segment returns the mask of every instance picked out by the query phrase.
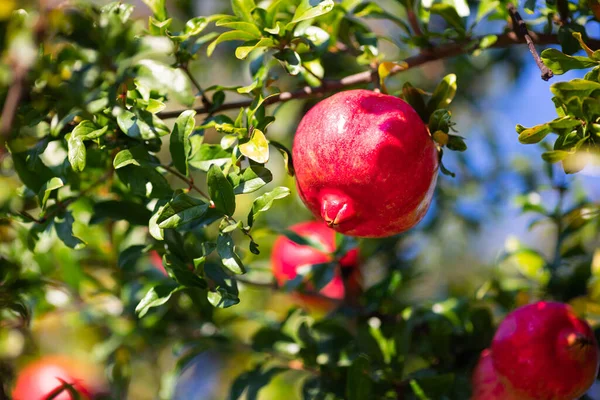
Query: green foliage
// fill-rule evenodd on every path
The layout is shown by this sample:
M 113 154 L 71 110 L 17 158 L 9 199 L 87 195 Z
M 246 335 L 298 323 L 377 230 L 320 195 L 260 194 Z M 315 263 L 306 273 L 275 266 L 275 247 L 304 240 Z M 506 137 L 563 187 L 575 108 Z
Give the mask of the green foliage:
M 473 77 L 513 51 L 468 63 L 462 57 L 449 72 L 422 79 L 405 72 L 427 62 L 516 44 L 500 30 L 478 35 L 492 21 L 508 21 L 507 0 L 484 0 L 475 5 L 460 0 L 379 2 L 354 0 L 231 0 L 229 13 L 198 17 L 174 11 L 166 0 L 143 0 L 152 16 L 144 20 L 132 18 L 134 7 L 120 1 L 101 6 L 79 2 L 45 10 L 10 10 L 10 19 L 0 4 L 0 36 L 3 62 L 0 66 L 0 95 L 4 109 L 0 122 L 0 328 L 27 333 L 30 319 L 75 306 L 79 320 L 98 330 L 93 356 L 106 367 L 110 398 L 126 398 L 135 374 L 134 362 L 155 366 L 166 348 L 174 359 L 151 396 L 172 398 L 176 377 L 200 352 L 219 348 L 246 359 L 228 389 L 230 399 L 255 398 L 281 380 L 293 379 L 304 399 L 462 399 L 470 397 L 469 375 L 481 351 L 488 346 L 500 315 L 530 299 L 550 297 L 592 309 L 600 298 L 598 242 L 600 207 L 577 193 L 574 204 L 566 204 L 567 187 L 559 183 L 551 164 L 545 167 L 560 201 L 555 205 L 538 194 L 545 188 L 521 170 L 527 189 L 516 201 L 523 212 L 536 216 L 533 224 L 550 224 L 556 228 L 556 246 L 551 256 L 534 247 L 508 240 L 491 273 L 474 288 L 460 290 L 448 285 L 442 293 L 420 298 L 408 295 L 424 276 L 412 248 L 425 260 L 464 229 L 476 234 L 477 224 L 452 208 L 471 191 L 484 192 L 484 179 L 464 161 L 470 153 L 453 117 L 476 91 Z M 309 216 L 299 205 L 291 177 L 295 175 L 288 132 L 316 98 L 357 86 L 376 89 L 407 101 L 427 125 L 440 157 L 450 149 L 457 180 L 439 179 L 438 200 L 431 218 L 415 231 L 387 239 L 355 239 L 336 234 L 336 250 L 284 228 Z M 598 17 L 583 3 L 568 3 L 569 21 L 561 21 L 560 2 L 524 2 L 525 10 L 534 12 L 529 27 L 562 47 L 544 49 L 540 58 L 557 76 L 572 70 L 589 70 L 584 78 L 554 83 L 550 88 L 557 113 L 555 120 L 529 128 L 517 124 L 518 141 L 525 144 L 545 143 L 544 162 L 561 162 L 566 173 L 579 172 L 600 153 L 600 50 L 584 31 L 587 22 Z M 276 232 L 331 257 L 327 261 L 301 267 L 297 277 L 279 285 L 265 269 Z M 338 265 L 348 251 L 358 246 L 365 279 L 359 293 L 350 295 L 350 274 Z M 14 367 L 16 356 L 35 353 L 33 341 L 28 340 L 23 351 L 4 360 L 5 337 L 0 331 L 0 366 Z M 341 276 L 347 295 L 343 300 L 328 299 L 319 291 Z M 326 316 L 300 308 L 290 298 L 296 295 L 325 304 Z M 225 59 L 234 64 L 235 83 L 216 81 L 229 66 Z M 0 367 L 0 397 L 15 380 Z M 384 20 L 395 35 L 383 34 L 376 20 Z M 67 306 L 51 297 L 57 291 L 68 297 Z M 552 147 L 546 145 L 550 134 L 558 135 Z M 413 245 L 425 236 L 428 247 Z M 455 177 L 441 162 L 439 171 Z M 148 266 L 157 255 L 163 265 Z M 13 115 L 7 115 L 18 91 Z M 218 73 L 203 75 L 212 65 Z
M 570 81 L 556 83 L 551 86 L 551 90 L 554 95 L 553 100 L 557 110 L 558 118 L 552 121 L 529 128 L 517 124 L 517 133 L 519 133 L 519 141 L 526 144 L 537 143 L 541 141 L 550 133 L 558 135 L 552 150 L 546 151 L 542 156 L 545 161 L 552 163 L 562 162 L 565 172 L 570 173 L 578 172 L 586 166 L 590 159 L 585 154 L 600 154 L 600 124 L 600 107 L 598 106 L 600 98 L 600 83 L 598 73 L 600 69 L 600 51 L 592 51 L 586 44 L 581 34 L 573 33 L 574 40 L 585 52 L 588 56 L 571 56 L 554 49 L 546 49 L 542 54 L 542 59 L 558 75 L 574 69 L 593 69 L 585 75 L 584 79 L 574 79 Z

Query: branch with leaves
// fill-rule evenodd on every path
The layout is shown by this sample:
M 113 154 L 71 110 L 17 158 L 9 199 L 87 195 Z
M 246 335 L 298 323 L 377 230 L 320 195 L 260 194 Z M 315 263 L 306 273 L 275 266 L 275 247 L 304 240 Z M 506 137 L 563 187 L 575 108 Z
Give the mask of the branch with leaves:
M 320 86 L 316 87 L 306 86 L 293 92 L 284 92 L 267 97 L 263 104 L 269 105 L 297 99 L 318 98 L 330 93 L 360 85 L 364 85 L 377 82 L 379 77 L 376 71 L 370 70 L 348 76 L 339 80 L 324 80 Z M 392 76 L 411 69 L 422 66 L 428 63 L 471 53 L 482 48 L 481 45 L 484 40 L 489 40 L 488 36 L 466 40 L 462 43 L 454 43 L 443 45 L 429 49 L 395 64 L 385 75 Z M 556 34 L 529 33 L 525 35 L 510 33 L 497 35 L 495 40 L 488 48 L 503 48 L 526 43 L 531 49 L 534 44 L 541 45 L 559 44 L 559 39 Z M 237 109 L 250 106 L 254 100 L 250 99 L 222 104 L 215 108 L 203 106 L 193 109 L 199 114 L 205 114 Z M 157 114 L 164 119 L 175 118 L 183 111 L 164 111 Z M 600 39 L 593 39 L 587 42 L 591 49 L 600 49 Z M 549 80 L 548 73 L 542 76 Z M 547 67 L 540 60 L 545 71 Z

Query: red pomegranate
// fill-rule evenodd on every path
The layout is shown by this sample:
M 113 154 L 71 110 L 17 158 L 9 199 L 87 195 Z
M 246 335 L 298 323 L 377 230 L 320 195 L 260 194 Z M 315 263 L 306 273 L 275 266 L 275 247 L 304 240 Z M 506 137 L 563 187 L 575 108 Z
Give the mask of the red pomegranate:
M 46 400 L 52 395 L 59 392 L 66 382 L 75 388 L 82 399 L 91 399 L 94 393 L 98 393 L 101 388 L 101 382 L 93 368 L 70 358 L 59 356 L 46 356 L 26 366 L 19 374 L 13 393 L 13 400 Z M 53 400 L 72 400 L 73 398 L 68 390 L 62 390 Z
M 519 400 L 508 393 L 500 381 L 493 364 L 491 349 L 487 349 L 482 352 L 478 363 L 474 371 L 472 378 L 472 386 L 473 388 L 471 400 Z
M 336 94 L 318 103 L 304 117 L 299 124 L 293 144 L 293 157 L 299 194 L 305 204 L 317 218 L 321 218 L 332 228 L 344 234 L 362 237 L 381 237 L 390 236 L 410 229 L 423 218 L 430 205 L 437 177 L 438 165 L 438 152 L 426 126 L 412 107 L 399 98 L 365 90 L 352 90 Z
M 154 250 L 150 252 L 150 256 L 151 262 L 154 268 L 161 272 L 163 275 L 168 276 L 168 274 L 166 270 L 163 265 L 162 257 Z
M 591 387 L 598 373 L 599 355 L 598 345 L 591 328 L 584 320 L 578 318 L 571 307 L 562 303 L 543 301 L 521 307 L 510 313 L 500 325 L 494 337 L 491 348 L 493 364 L 505 388 L 520 400 L 570 400 L 579 398 Z
M 274 244 L 271 256 L 272 271 L 279 284 L 283 285 L 286 281 L 296 278 L 298 268 L 307 265 L 313 265 L 332 261 L 332 254 L 335 250 L 335 232 L 324 224 L 320 222 L 311 221 L 297 224 L 288 229 L 305 238 L 321 243 L 326 252 L 321 251 L 311 246 L 300 245 L 283 236 L 278 237 Z M 321 289 L 320 293 L 334 299 L 343 299 L 345 294 L 341 271 L 337 270 L 333 279 L 326 286 Z M 351 275 L 353 283 L 357 285 L 358 263 L 358 249 L 352 249 L 340 259 L 339 265 L 344 268 L 352 268 Z

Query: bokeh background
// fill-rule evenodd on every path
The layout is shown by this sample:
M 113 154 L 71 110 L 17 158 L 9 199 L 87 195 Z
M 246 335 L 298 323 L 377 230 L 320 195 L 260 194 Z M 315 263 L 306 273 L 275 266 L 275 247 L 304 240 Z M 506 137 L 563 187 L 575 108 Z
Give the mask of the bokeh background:
M 521 212 L 523 199 L 557 199 L 552 185 L 566 183 L 572 188 L 566 205 L 573 204 L 584 197 L 600 203 L 600 167 L 589 166 L 576 176 L 567 176 L 556 167 L 552 183 L 546 173 L 539 146 L 524 146 L 518 143 L 515 124 L 530 126 L 553 119 L 556 114 L 547 82 L 540 80 L 539 71 L 524 46 L 506 50 L 490 50 L 475 56 L 434 62 L 394 77 L 387 82 L 390 92 L 399 91 L 406 80 L 430 92 L 444 75 L 453 71 L 458 77 L 458 95 L 451 108 L 458 132 L 467 139 L 468 152 L 447 154 L 444 160 L 447 168 L 455 172 L 457 177 L 440 176 L 434 204 L 418 228 L 402 236 L 391 255 L 372 257 L 361 267 L 366 285 L 376 282 L 382 275 L 382 267 L 391 257 L 405 269 L 407 280 L 401 295 L 408 302 L 435 301 L 452 296 L 476 293 L 493 274 L 507 273 L 518 267 L 501 258 L 503 251 L 520 246 L 534 248 L 551 257 L 554 250 L 555 226 L 543 222 L 531 227 L 532 216 Z M 74 228 L 90 239 L 86 250 L 75 252 L 50 235 L 43 237 L 35 254 L 23 249 L 20 255 L 32 270 L 43 270 L 49 278 L 71 282 L 76 294 L 59 287 L 46 289 L 41 303 L 35 304 L 30 336 L 22 328 L 0 325 L 0 358 L 23 366 L 40 355 L 62 353 L 96 364 L 123 343 L 120 339 L 138 324 L 159 324 L 163 310 L 140 322 L 134 322 L 124 308 L 125 293 L 111 291 L 116 263 L 112 241 L 99 227 L 80 224 Z M 228 349 L 215 347 L 199 355 L 179 372 L 174 368 L 184 349 L 175 329 L 163 332 L 161 338 L 145 338 L 151 343 L 156 340 L 157 345 L 121 354 L 131 360 L 128 399 L 143 400 L 171 396 L 174 400 L 224 399 L 234 378 L 252 364 L 251 351 L 243 348 Z M 260 321 L 281 319 L 291 305 L 301 305 L 317 315 L 324 315 L 330 305 L 314 304 L 289 294 L 248 286 L 242 288 L 241 305 L 225 310 L 216 310 L 215 318 L 243 343 L 257 330 Z M 233 44 L 223 43 L 210 59 L 203 56 L 192 64 L 192 72 L 203 87 L 214 85 L 245 85 L 250 83 L 249 62 L 239 62 L 233 55 Z M 278 119 L 269 129 L 269 136 L 289 146 L 299 119 L 313 102 L 304 100 L 296 100 L 268 108 Z M 274 206 L 263 222 L 264 226 L 284 228 L 311 217 L 295 194 Z M 200 15 L 231 12 L 226 0 L 176 0 L 168 2 L 171 15 L 181 21 Z M 255 238 L 261 247 L 262 255 L 243 254 L 254 280 L 270 281 L 268 254 L 274 239 L 272 231 L 265 229 L 256 231 Z M 261 399 L 299 399 L 298 387 L 306 372 L 298 371 L 279 375 L 260 394 Z M 272 186 L 286 185 L 293 189 L 293 180 L 286 175 L 280 155 L 275 153 L 269 165 L 275 176 Z M 8 201 L 20 185 L 16 177 L 2 175 L 0 179 L 0 201 Z M 384 40 L 379 41 L 386 60 L 399 60 L 411 54 L 409 49 L 401 50 Z M 136 267 L 146 283 L 166 278 L 148 261 Z M 395 25 L 371 19 L 370 26 L 382 37 L 393 38 L 399 34 Z M 356 71 L 333 62 L 325 67 L 327 77 L 343 76 Z M 396 0 L 379 0 L 379 4 L 390 13 L 401 16 L 404 12 Z M 150 14 L 143 2 L 131 0 L 136 4 L 135 18 L 146 19 Z M 0 7 L 30 7 L 33 3 L 10 0 L 1 0 Z M 199 335 L 208 335 L 218 327 L 206 322 L 196 327 Z M 490 32 L 502 28 L 504 22 L 483 24 L 478 30 Z M 245 211 L 259 193 L 245 196 L 239 209 Z M 11 238 L 3 237 L 0 251 L 20 251 L 7 245 Z M 365 240 L 361 244 L 367 253 L 378 246 L 376 242 Z M 584 73 L 570 73 L 554 78 L 552 82 L 571 79 Z M 598 24 L 592 21 L 587 31 L 594 37 L 600 32 Z M 298 83 L 282 75 L 282 86 L 292 88 Z M 89 276 L 101 283 L 106 291 L 97 291 Z M 64 159 L 65 155 L 58 150 L 48 158 Z M 168 144 L 158 156 L 168 161 Z M 206 132 L 208 140 L 218 141 L 216 132 Z M 146 234 L 140 230 L 136 240 L 143 244 Z M 184 310 L 188 301 L 183 295 L 178 300 Z M 78 212 L 85 214 L 88 210 L 83 205 Z M 117 225 L 115 235 L 122 233 Z

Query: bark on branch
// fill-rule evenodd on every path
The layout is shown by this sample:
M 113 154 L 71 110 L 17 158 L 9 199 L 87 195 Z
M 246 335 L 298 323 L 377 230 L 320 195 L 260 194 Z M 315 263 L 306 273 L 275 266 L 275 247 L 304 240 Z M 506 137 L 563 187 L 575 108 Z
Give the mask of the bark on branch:
M 541 76 L 544 81 L 547 81 L 552 78 L 554 74 L 551 69 L 546 66 L 541 59 L 535 47 L 534 42 L 529 32 L 525 22 L 520 15 L 515 6 L 510 2 L 507 7 L 512 20 L 514 31 L 518 36 L 526 41 L 528 48 L 541 72 Z

